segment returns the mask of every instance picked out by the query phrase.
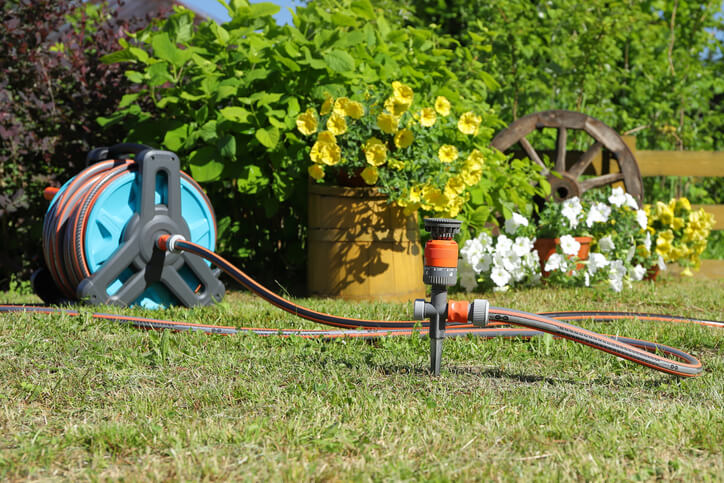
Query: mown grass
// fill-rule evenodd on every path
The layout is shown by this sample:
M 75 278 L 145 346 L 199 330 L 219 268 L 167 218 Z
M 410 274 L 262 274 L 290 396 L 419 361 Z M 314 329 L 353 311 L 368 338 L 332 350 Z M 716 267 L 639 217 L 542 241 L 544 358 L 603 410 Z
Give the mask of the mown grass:
M 678 347 L 699 357 L 707 369 L 703 376 L 683 381 L 566 341 L 538 339 L 532 341 L 456 339 L 446 341 L 441 377 L 428 376 L 428 340 L 417 337 L 328 341 L 145 331 L 83 317 L 18 314 L 0 318 L 0 479 L 253 480 L 651 480 L 655 479 L 718 480 L 724 473 L 724 331 L 692 325 L 625 321 L 608 324 L 584 322 L 580 324 L 599 331 L 653 340 Z M 724 282 L 666 281 L 641 284 L 618 295 L 607 290 L 541 289 L 489 295 L 492 304 L 532 311 L 561 310 L 623 310 L 665 313 L 723 320 Z M 153 316 L 241 326 L 313 327 L 245 293 L 235 292 L 217 307 L 168 310 Z M 410 319 L 411 304 L 357 304 L 328 300 L 298 299 L 305 306 L 342 315 L 375 318 Z M 4 302 L 36 302 L 32 296 L 4 293 Z M 149 315 L 141 309 L 122 312 Z

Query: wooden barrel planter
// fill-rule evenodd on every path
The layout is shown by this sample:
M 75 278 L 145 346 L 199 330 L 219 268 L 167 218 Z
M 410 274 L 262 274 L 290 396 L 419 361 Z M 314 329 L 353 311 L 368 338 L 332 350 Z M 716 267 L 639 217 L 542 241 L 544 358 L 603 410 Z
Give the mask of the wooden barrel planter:
M 407 301 L 425 297 L 425 287 L 422 282 L 423 260 L 417 216 L 404 216 L 403 208 L 387 203 L 387 198 L 374 188 L 354 188 L 313 185 L 309 187 L 308 254 L 307 282 L 310 295 L 355 300 Z

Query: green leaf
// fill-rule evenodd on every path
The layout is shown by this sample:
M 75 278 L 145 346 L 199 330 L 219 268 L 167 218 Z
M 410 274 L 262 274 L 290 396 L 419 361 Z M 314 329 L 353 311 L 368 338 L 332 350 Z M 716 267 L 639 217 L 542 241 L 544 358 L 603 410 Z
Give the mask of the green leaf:
M 211 120 L 202 126 L 198 131 L 198 135 L 206 142 L 210 142 L 217 139 L 217 121 Z
M 280 7 L 272 3 L 263 2 L 261 3 L 255 3 L 250 5 L 250 18 L 256 18 L 266 16 L 272 16 L 276 14 L 280 11 Z
M 274 148 L 277 144 L 279 140 L 279 130 L 276 128 L 267 129 L 261 128 L 256 130 L 255 136 L 258 141 L 264 146 L 270 149 Z
M 369 0 L 358 0 L 351 3 L 351 11 L 355 13 L 355 14 L 368 20 L 375 20 L 375 14 L 374 9 L 372 5 Z
M 217 143 L 217 147 L 223 158 L 235 159 L 236 155 L 236 140 L 234 136 L 230 134 L 227 134 Z
M 184 144 L 189 137 L 190 129 L 190 124 L 184 124 L 175 129 L 167 131 L 164 137 L 163 143 L 166 148 L 171 151 L 178 151 Z
M 150 66 L 147 70 L 148 84 L 151 86 L 159 86 L 164 84 L 173 80 L 172 76 L 168 71 L 169 64 L 166 62 L 160 62 Z
M 199 182 L 217 181 L 220 177 L 224 167 L 223 163 L 217 161 L 219 154 L 215 148 L 210 146 L 205 146 L 191 153 L 189 159 L 192 177 Z
M 339 50 L 332 50 L 324 55 L 324 60 L 327 65 L 332 71 L 340 73 L 349 72 L 355 68 L 355 62 L 353 57 L 345 51 Z
M 226 107 L 220 110 L 220 115 L 225 119 L 232 121 L 241 123 L 246 122 L 250 114 L 247 110 L 241 107 L 235 106 L 229 106 L 231 107 Z
M 237 178 L 237 188 L 239 192 L 247 194 L 253 194 L 257 193 L 259 188 L 264 186 L 269 183 L 269 181 L 262 171 L 260 167 L 255 165 L 247 165 L 243 167 L 241 175 Z
M 114 63 L 134 61 L 136 60 L 136 56 L 127 49 L 116 51 L 105 55 L 101 57 L 102 62 L 109 64 Z
M 160 58 L 169 62 L 176 67 L 181 67 L 191 56 L 191 52 L 189 49 L 183 50 L 179 49 L 170 40 L 168 33 L 164 32 L 161 32 L 154 35 L 151 40 L 151 44 L 154 50 L 154 54 Z
M 125 71 L 124 75 L 132 82 L 135 83 L 143 83 L 144 79 L 144 77 L 142 73 L 137 71 Z
M 122 109 L 133 103 L 139 96 L 138 92 L 133 94 L 125 94 L 122 98 L 118 105 L 118 109 Z
M 147 53 L 143 50 L 139 48 L 135 47 L 130 47 L 128 50 L 135 58 L 136 59 L 144 63 L 148 64 L 149 62 L 149 57 Z

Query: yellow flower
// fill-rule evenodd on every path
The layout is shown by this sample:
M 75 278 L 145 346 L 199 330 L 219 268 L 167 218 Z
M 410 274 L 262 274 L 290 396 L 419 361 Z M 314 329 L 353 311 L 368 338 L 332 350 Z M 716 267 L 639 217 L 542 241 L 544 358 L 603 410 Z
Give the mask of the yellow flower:
M 327 128 L 332 134 L 336 135 L 340 135 L 344 134 L 347 130 L 347 126 L 346 121 L 343 115 L 339 115 L 337 112 L 333 112 L 328 119 L 326 124 Z
M 393 97 L 397 99 L 400 103 L 410 105 L 412 104 L 414 94 L 411 88 L 405 84 L 398 81 L 392 82 L 393 92 Z
M 689 267 L 688 267 L 683 270 L 682 269 L 681 275 L 684 276 L 690 277 L 693 276 L 693 273 Z
M 478 128 L 481 122 L 481 118 L 472 112 L 465 112 L 460 118 L 457 125 L 459 130 L 464 134 L 469 135 L 473 135 L 477 134 Z
M 390 159 L 387 161 L 387 165 L 391 168 L 399 171 L 403 169 L 404 169 L 405 165 L 404 162 L 394 159 Z
M 413 142 L 414 139 L 413 132 L 406 128 L 397 132 L 394 137 L 394 142 L 397 148 L 406 148 L 410 146 Z
M 434 109 L 430 108 L 423 108 L 420 113 L 420 122 L 421 126 L 426 127 L 431 127 L 435 124 L 436 120 L 436 114 Z
M 684 197 L 681 197 L 683 198 L 679 198 L 676 202 L 676 206 L 675 207 L 677 211 L 691 211 L 691 207 L 690 203 L 688 199 Z
M 325 174 L 323 166 L 322 166 L 318 164 L 312 164 L 312 165 L 308 167 L 308 173 L 313 179 L 318 180 L 323 179 Z
M 387 155 L 387 149 L 384 143 L 376 138 L 370 138 L 363 147 L 363 151 L 365 152 L 365 156 L 368 163 L 373 166 L 380 166 L 385 163 Z
M 399 119 L 396 117 L 388 113 L 381 113 L 377 118 L 377 124 L 380 129 L 385 133 L 389 134 L 393 134 L 397 131 Z
M 335 100 L 334 105 L 333 111 L 340 116 L 346 116 L 347 107 L 350 101 L 347 97 L 342 97 Z
M 318 141 L 322 143 L 330 143 L 335 144 L 336 142 L 336 138 L 334 134 L 330 131 L 326 130 L 319 133 L 317 140 Z
M 464 192 L 466 185 L 461 176 L 456 176 L 449 179 L 445 187 L 445 193 L 451 198 L 456 197 Z
M 354 119 L 360 119 L 364 114 L 364 109 L 363 105 L 359 102 L 355 101 L 351 101 L 346 104 L 345 111 L 346 115 Z
M 477 184 L 481 180 L 482 174 L 482 170 L 477 170 L 469 169 L 468 167 L 464 167 L 460 174 L 462 179 L 467 186 L 473 186 Z
M 392 96 L 385 100 L 384 105 L 385 109 L 390 113 L 395 116 L 400 116 L 405 113 L 410 106 L 410 104 L 405 102 L 399 98 Z
M 482 170 L 485 161 L 482 153 L 478 149 L 473 149 L 466 160 L 466 165 L 470 167 L 470 169 L 475 170 Z
M 445 163 L 450 163 L 455 160 L 458 156 L 458 151 L 456 147 L 452 145 L 446 145 L 441 146 L 438 151 L 438 156 L 441 161 Z
M 309 108 L 303 113 L 298 116 L 296 120 L 297 129 L 304 135 L 308 136 L 316 132 L 318 126 L 316 114 L 315 110 L 313 108 Z
M 679 217 L 675 217 L 672 222 L 672 228 L 676 230 L 684 228 L 685 224 L 685 222 L 683 218 Z
M 442 116 L 446 116 L 450 114 L 450 107 L 451 107 L 450 103 L 446 98 L 442 96 L 438 96 L 435 101 L 434 107 L 436 112 Z
M 423 187 L 422 194 L 422 200 L 424 201 L 426 209 L 431 209 L 438 212 L 443 211 L 447 208 L 448 200 L 444 193 L 438 189 L 428 185 Z
M 657 218 L 665 225 L 669 225 L 673 222 L 674 214 L 671 208 L 661 201 L 657 201 L 656 206 Z
M 326 97 L 326 98 L 320 109 L 320 115 L 324 116 L 328 114 L 332 111 L 332 107 L 334 102 L 334 98 L 330 95 L 327 92 Z
M 413 186 L 410 190 L 407 196 L 408 200 L 412 203 L 419 203 L 421 200 L 421 191 L 419 187 L 417 186 Z
M 338 164 L 341 159 L 341 149 L 337 144 L 317 141 L 313 146 L 310 153 L 310 157 L 313 162 L 332 166 Z
M 379 177 L 378 169 L 374 166 L 367 166 L 360 174 L 366 184 L 370 185 L 374 185 L 377 181 Z

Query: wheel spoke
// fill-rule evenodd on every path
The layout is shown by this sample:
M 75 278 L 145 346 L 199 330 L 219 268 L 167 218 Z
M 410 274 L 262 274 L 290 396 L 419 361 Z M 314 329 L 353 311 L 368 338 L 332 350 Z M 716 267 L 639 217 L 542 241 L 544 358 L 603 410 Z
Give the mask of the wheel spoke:
M 566 157 L 567 131 L 565 126 L 558 127 L 557 138 L 556 158 L 555 165 L 555 171 L 560 173 L 565 171 L 566 167 L 565 163 Z
M 588 149 L 579 159 L 568 171 L 572 177 L 577 178 L 582 174 L 591 163 L 594 158 L 602 152 L 602 145 L 599 141 L 590 146 Z
M 582 181 L 580 184 L 582 190 L 586 191 L 592 188 L 599 187 L 612 184 L 616 182 L 624 179 L 624 174 L 619 172 L 620 173 L 612 173 L 600 176 Z
M 528 156 L 530 160 L 534 162 L 543 168 L 542 174 L 547 174 L 549 170 L 545 165 L 541 159 L 538 154 L 528 140 L 523 136 L 519 141 L 521 145 L 524 149 Z

